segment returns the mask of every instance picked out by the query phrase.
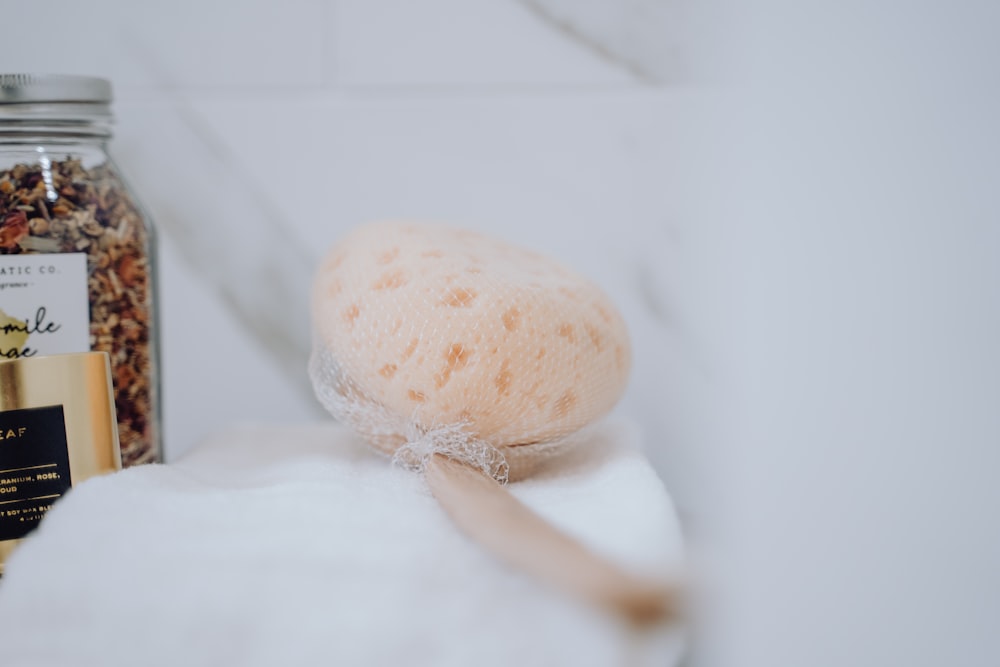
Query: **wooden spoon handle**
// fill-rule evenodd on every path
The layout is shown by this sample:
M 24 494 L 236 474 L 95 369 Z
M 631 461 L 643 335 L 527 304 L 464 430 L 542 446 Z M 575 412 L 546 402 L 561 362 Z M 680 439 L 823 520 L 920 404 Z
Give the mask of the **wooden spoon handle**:
M 426 464 L 425 475 L 432 493 L 460 530 L 505 562 L 553 586 L 625 615 L 629 619 L 642 623 L 656 622 L 677 616 L 679 593 L 663 582 L 648 580 L 628 573 L 594 553 L 550 524 L 518 500 L 493 479 L 479 471 L 440 454 L 434 454 Z

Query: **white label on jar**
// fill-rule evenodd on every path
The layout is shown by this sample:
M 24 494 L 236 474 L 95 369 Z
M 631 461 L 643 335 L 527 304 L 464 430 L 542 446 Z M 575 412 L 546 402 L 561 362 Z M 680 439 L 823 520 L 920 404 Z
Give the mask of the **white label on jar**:
M 89 350 L 89 302 L 85 253 L 13 255 L 0 256 L 0 358 L 16 358 L 59 353 L 85 352 Z

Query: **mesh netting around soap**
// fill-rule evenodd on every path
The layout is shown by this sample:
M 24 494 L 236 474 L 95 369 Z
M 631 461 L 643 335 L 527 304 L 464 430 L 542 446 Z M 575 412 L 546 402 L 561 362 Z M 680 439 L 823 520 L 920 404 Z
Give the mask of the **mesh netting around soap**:
M 630 362 L 627 337 L 621 319 L 601 291 L 564 267 L 539 255 L 469 232 L 414 225 L 381 225 L 361 229 L 333 249 L 317 276 L 313 294 L 314 346 L 309 372 L 318 398 L 336 419 L 354 428 L 371 445 L 407 467 L 419 469 L 428 455 L 438 451 L 475 466 L 500 480 L 525 476 L 541 460 L 561 450 L 569 436 L 608 411 L 621 393 Z

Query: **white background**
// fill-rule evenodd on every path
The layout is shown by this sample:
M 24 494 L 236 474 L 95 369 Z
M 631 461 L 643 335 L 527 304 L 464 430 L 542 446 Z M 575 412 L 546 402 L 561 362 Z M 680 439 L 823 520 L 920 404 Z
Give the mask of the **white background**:
M 559 257 L 595 279 L 617 300 L 631 327 L 637 365 L 621 411 L 641 423 L 651 458 L 681 506 L 712 591 L 698 657 L 706 665 L 998 665 L 1000 597 L 997 472 L 1000 468 L 1000 245 L 997 10 L 988 2 L 709 3 L 641 1 L 286 0 L 280 3 L 191 0 L 157 4 L 102 0 L 47 3 L 45 30 L 5 30 L 0 57 L 4 69 L 99 74 L 113 78 L 118 94 L 115 154 L 161 228 L 167 457 L 179 457 L 207 433 L 239 420 L 298 421 L 319 417 L 304 380 L 305 296 L 314 263 L 332 241 L 358 221 L 389 216 L 441 219 L 483 229 Z

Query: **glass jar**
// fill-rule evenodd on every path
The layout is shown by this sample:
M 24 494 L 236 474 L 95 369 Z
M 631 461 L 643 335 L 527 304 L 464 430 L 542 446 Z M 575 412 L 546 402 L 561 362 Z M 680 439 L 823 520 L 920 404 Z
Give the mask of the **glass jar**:
M 102 350 L 110 355 L 123 466 L 161 460 L 161 424 L 155 284 L 155 246 L 152 226 L 123 181 L 107 150 L 112 124 L 110 83 L 104 79 L 76 76 L 0 75 L 0 359 Z

